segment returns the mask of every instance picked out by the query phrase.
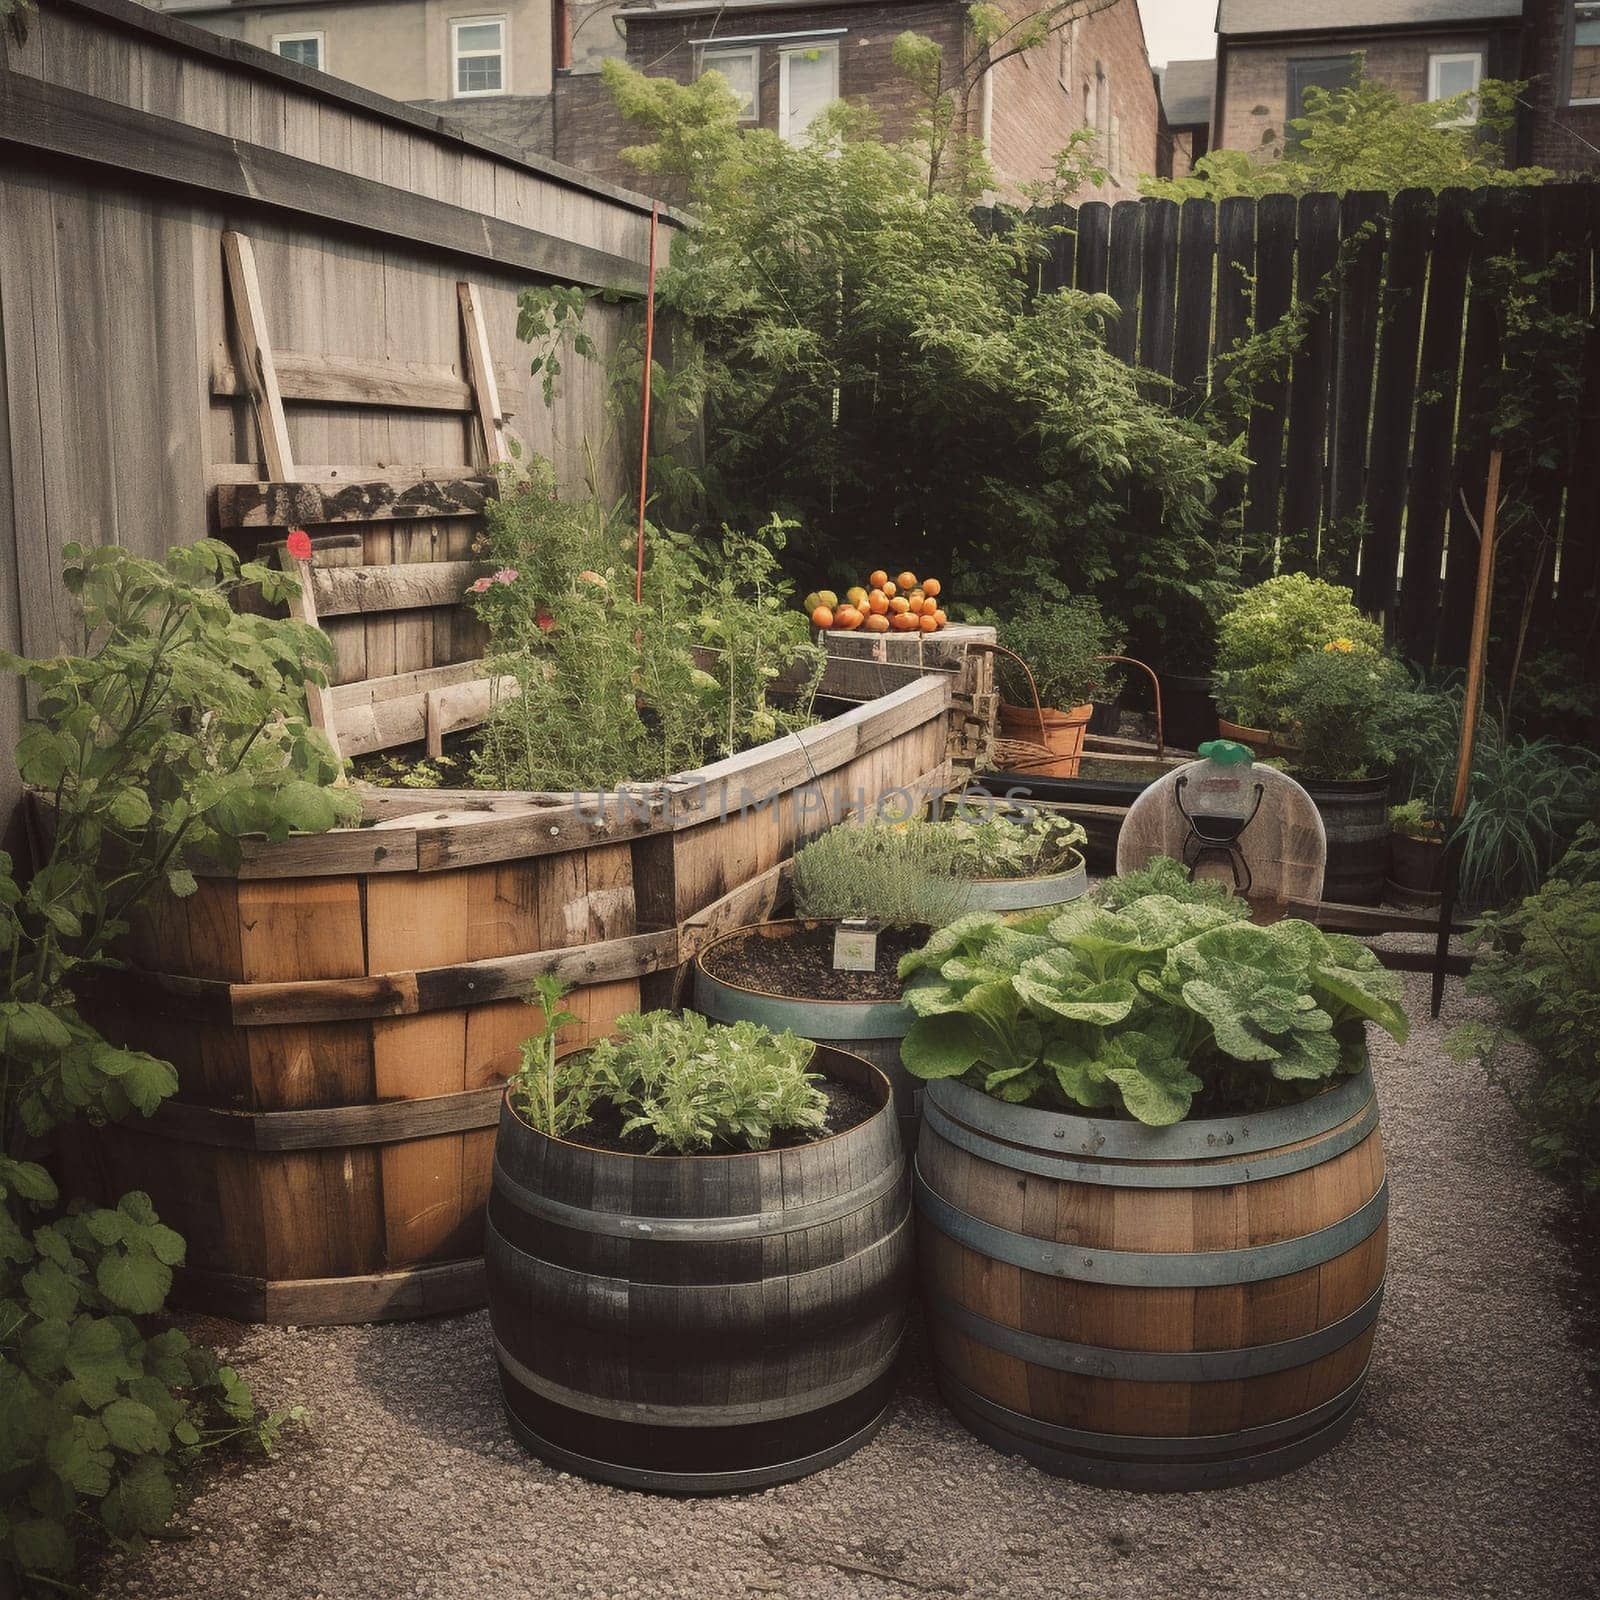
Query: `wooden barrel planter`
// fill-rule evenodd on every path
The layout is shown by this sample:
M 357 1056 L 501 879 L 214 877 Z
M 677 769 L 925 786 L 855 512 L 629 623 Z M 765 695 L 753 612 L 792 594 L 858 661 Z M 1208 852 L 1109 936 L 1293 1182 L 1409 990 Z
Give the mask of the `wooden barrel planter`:
M 1322 899 L 1343 904 L 1375 905 L 1381 902 L 1388 871 L 1390 850 L 1389 801 L 1390 777 L 1386 775 L 1377 778 L 1345 781 L 1299 780 L 1316 805 L 1326 829 L 1327 855 Z
M 1293 1469 L 1335 1444 L 1352 1424 L 1367 1369 L 1384 1283 L 1387 1195 L 1376 1099 L 1368 1070 L 1307 1101 L 1257 1114 L 1156 1128 L 1009 1106 L 948 1079 L 928 1083 L 915 1177 L 921 1281 L 941 1390 L 963 1423 L 988 1442 L 1051 1472 L 1122 1489 L 1183 1490 L 1250 1482 Z
M 697 1012 L 721 1022 L 752 1021 L 859 1054 L 883 1072 L 890 1084 L 903 1147 L 914 1151 L 923 1084 L 906 1072 L 900 1061 L 900 1044 L 916 1015 L 901 1001 L 857 1001 L 782 995 L 760 991 L 715 976 L 704 963 L 715 950 L 749 938 L 784 940 L 820 925 L 796 918 L 762 923 L 724 935 L 698 951 L 693 964 L 692 1006 Z
M 1443 837 L 1419 838 L 1394 831 L 1389 838 L 1389 862 L 1384 897 L 1398 904 L 1421 908 L 1437 906 L 1441 902 L 1444 861 Z
M 370 825 L 247 848 L 236 871 L 200 866 L 197 894 L 156 903 L 128 939 L 129 964 L 98 1014 L 117 1039 L 174 1062 L 181 1089 L 155 1116 L 93 1130 L 76 1154 L 84 1192 L 107 1197 L 142 1188 L 189 1244 L 174 1303 L 248 1320 L 301 1324 L 384 1320 L 483 1304 L 483 1222 L 502 1084 L 539 1019 L 524 1001 L 536 973 L 557 972 L 576 986 L 567 1004 L 581 1019 L 563 1040 L 575 1045 L 610 1032 L 617 1015 L 649 1002 L 681 962 L 684 924 L 694 918 L 701 934 L 769 911 L 794 848 L 857 797 L 941 781 L 951 687 L 946 676 L 921 679 L 844 715 L 723 762 L 624 794 L 568 796 L 379 790 L 364 795 Z
M 546 1138 L 504 1105 L 495 1160 L 487 1249 L 491 1324 L 507 1416 L 518 1439 L 551 1464 L 595 1479 L 636 1489 L 699 1494 L 753 1490 L 801 1477 L 848 1457 L 876 1432 L 889 1401 L 910 1288 L 912 1252 L 909 1186 L 886 1078 L 859 1056 L 823 1047 L 816 1068 L 868 1092 L 879 1108 L 858 1126 L 811 1145 L 738 1155 L 637 1156 Z

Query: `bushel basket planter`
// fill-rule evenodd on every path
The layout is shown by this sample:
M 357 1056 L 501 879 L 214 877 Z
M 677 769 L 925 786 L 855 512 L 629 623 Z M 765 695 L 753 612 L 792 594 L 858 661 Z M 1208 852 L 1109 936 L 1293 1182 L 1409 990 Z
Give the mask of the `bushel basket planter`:
M 619 1486 L 667 1492 L 710 1493 L 753 1490 L 807 1475 L 847 1456 L 872 1437 L 889 1402 L 910 1287 L 912 1245 L 908 1179 L 886 1078 L 861 1057 L 822 1047 L 814 1068 L 865 1093 L 877 1106 L 864 1122 L 814 1143 L 752 1153 L 641 1156 L 548 1138 L 503 1104 L 488 1217 L 487 1260 L 491 1327 L 507 1416 L 519 1440 L 555 1466 Z
M 949 1078 L 929 1082 L 915 1167 L 921 1288 L 941 1390 L 963 1423 L 988 1442 L 1049 1471 L 1121 1489 L 1182 1490 L 1250 1482 L 1292 1469 L 1335 1444 L 1350 1427 L 1365 1377 L 1384 1284 L 1387 1190 L 1371 1071 L 1363 1070 L 1305 1101 L 1264 1112 L 1155 1127 L 1113 1118 L 1060 1114 L 1003 1103 Z

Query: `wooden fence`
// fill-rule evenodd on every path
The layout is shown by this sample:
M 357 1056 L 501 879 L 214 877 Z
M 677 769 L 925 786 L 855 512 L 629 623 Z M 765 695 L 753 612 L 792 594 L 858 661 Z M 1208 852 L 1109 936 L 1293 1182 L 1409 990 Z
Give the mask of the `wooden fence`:
M 582 483 L 590 442 L 615 494 L 628 470 L 609 428 L 600 374 L 578 361 L 548 409 L 515 335 L 518 290 L 542 280 L 642 291 L 649 246 L 650 201 L 550 165 L 533 165 L 430 116 L 124 0 L 44 0 L 22 38 L 0 29 L 0 546 L 10 568 L 0 586 L 0 644 L 35 656 L 74 637 L 73 609 L 57 578 L 64 544 L 117 542 L 146 554 L 220 530 L 245 551 L 281 535 L 284 520 L 334 523 L 319 560 L 318 588 L 340 661 L 332 705 L 344 717 L 381 724 L 369 683 L 415 697 L 467 678 L 478 643 L 457 602 L 489 468 L 506 456 L 509 435 L 554 461 L 563 483 Z M 22 707 L 14 680 L 0 691 L 0 821 L 11 812 L 16 780 L 8 762 Z M 587 322 L 603 351 L 623 335 L 638 305 L 595 301 Z M 368 582 L 387 565 L 417 564 L 401 581 Z
M 1386 614 L 1400 643 L 1417 658 L 1459 665 L 1465 658 L 1478 541 L 1470 519 L 1481 517 L 1487 462 L 1481 427 L 1486 385 L 1498 364 L 1502 308 L 1487 288 L 1490 262 L 1512 251 L 1532 268 L 1550 268 L 1549 304 L 1588 320 L 1588 339 L 1570 353 L 1584 364 L 1584 395 L 1574 418 L 1570 470 L 1546 473 L 1534 486 L 1540 516 L 1558 533 L 1557 551 L 1533 586 L 1534 615 L 1548 635 L 1586 640 L 1593 671 L 1600 593 L 1600 312 L 1596 298 L 1600 185 L 1566 184 L 1534 189 L 1346 194 L 1203 200 L 1094 203 L 1049 214 L 1059 224 L 1039 285 L 1110 293 L 1122 310 L 1108 334 L 1116 354 L 1173 380 L 1172 405 L 1187 410 L 1222 401 L 1227 362 L 1243 340 L 1304 312 L 1305 329 L 1288 360 L 1255 387 L 1247 424 L 1250 471 L 1221 510 L 1258 553 L 1255 577 L 1270 558 L 1353 585 L 1365 609 Z

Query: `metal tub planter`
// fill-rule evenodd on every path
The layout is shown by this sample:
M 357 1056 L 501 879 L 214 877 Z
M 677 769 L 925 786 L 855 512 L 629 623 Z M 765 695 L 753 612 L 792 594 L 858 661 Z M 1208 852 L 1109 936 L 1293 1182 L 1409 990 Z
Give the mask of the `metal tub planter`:
M 890 1083 L 903 1148 L 914 1150 L 922 1086 L 905 1072 L 900 1062 L 900 1042 L 916 1017 L 902 1001 L 858 1001 L 766 992 L 716 975 L 707 963 L 716 964 L 718 950 L 728 951 L 752 939 L 790 940 L 825 926 L 812 919 L 790 919 L 763 923 L 725 935 L 697 953 L 693 967 L 692 1009 L 720 1022 L 753 1021 L 780 1033 L 785 1031 L 860 1055 L 879 1069 Z

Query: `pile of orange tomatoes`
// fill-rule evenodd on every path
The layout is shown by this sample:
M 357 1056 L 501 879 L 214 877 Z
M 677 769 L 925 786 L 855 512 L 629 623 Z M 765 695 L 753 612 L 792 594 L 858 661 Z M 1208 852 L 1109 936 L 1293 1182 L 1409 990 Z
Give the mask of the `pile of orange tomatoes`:
M 893 577 L 881 569 L 870 574 L 866 585 L 849 588 L 842 601 L 833 591 L 823 590 L 808 595 L 803 603 L 815 628 L 826 631 L 903 632 L 935 633 L 948 623 L 946 612 L 938 605 L 943 586 L 937 578 L 918 579 L 914 573 L 906 570 Z

